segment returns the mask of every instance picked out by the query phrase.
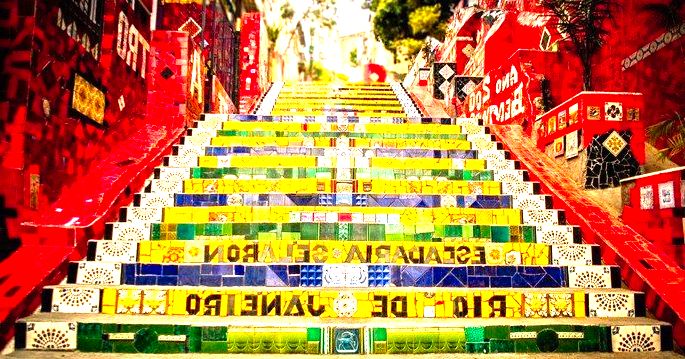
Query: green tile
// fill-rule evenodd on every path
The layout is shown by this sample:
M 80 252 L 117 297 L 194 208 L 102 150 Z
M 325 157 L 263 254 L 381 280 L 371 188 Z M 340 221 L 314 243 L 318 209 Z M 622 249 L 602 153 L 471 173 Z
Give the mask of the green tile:
M 485 327 L 468 327 L 464 329 L 464 330 L 467 343 L 470 342 L 484 342 L 485 340 Z
M 200 352 L 205 353 L 219 354 L 220 353 L 227 353 L 230 351 L 228 350 L 229 344 L 225 341 L 206 341 L 202 340 L 200 348 Z
M 491 339 L 489 345 L 489 351 L 492 353 L 515 353 L 515 346 L 513 341 L 506 339 Z
M 206 341 L 227 341 L 227 327 L 223 326 L 217 326 L 215 327 L 202 327 L 202 338 L 203 342 Z
M 151 226 L 151 240 L 159 240 L 160 238 L 160 234 L 161 228 L 160 230 L 161 225 L 157 223 L 153 223 Z
M 509 339 L 510 335 L 510 331 L 511 331 L 509 326 L 487 326 L 484 330 L 484 336 L 486 340 L 497 339 Z
M 320 224 L 319 225 L 319 235 L 321 240 L 335 240 L 336 236 L 335 231 L 336 224 L 332 223 L 322 223 Z
M 322 328 L 307 328 L 307 341 L 311 342 L 312 341 L 321 341 L 322 332 Z
M 318 233 L 319 229 L 319 225 L 315 223 L 302 223 L 301 226 L 301 235 L 303 240 L 315 240 L 319 238 L 319 234 Z
M 195 236 L 195 228 L 194 224 L 179 224 L 177 227 L 177 238 L 180 240 L 193 240 Z
M 512 227 L 506 226 L 492 226 L 491 231 L 491 236 L 492 242 L 501 243 L 505 243 L 510 241 L 510 228 Z

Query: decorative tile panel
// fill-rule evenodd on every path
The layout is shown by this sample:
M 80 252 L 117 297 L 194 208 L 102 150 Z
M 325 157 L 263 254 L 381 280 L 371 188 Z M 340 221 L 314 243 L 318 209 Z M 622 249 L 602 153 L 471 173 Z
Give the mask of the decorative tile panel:
M 322 280 L 322 287 L 367 287 L 369 284 L 369 278 L 368 267 L 365 265 L 323 265 Z
M 669 181 L 671 182 L 661 183 L 658 185 L 659 199 L 659 208 L 663 209 L 668 208 L 672 208 L 676 207 L 675 200 L 674 181 Z
M 174 206 L 174 195 L 171 193 L 140 193 L 140 207 L 169 207 Z
M 614 281 L 614 273 L 611 266 L 599 265 L 593 266 L 571 266 L 568 268 L 569 288 L 612 288 Z
M 142 224 L 152 222 L 161 222 L 163 214 L 163 207 L 125 207 L 126 215 L 126 222 L 140 223 Z
M 653 209 L 654 207 L 654 203 L 653 186 L 649 185 L 650 186 L 644 186 L 640 188 L 640 209 Z
M 657 325 L 640 325 L 636 326 L 611 326 L 611 342 L 613 352 L 646 352 L 661 351 L 661 327 Z
M 26 324 L 26 349 L 33 350 L 75 350 L 77 346 L 77 327 L 75 322 L 30 322 Z
M 583 244 L 569 244 L 567 245 L 553 245 L 551 248 L 552 264 L 559 265 L 568 265 L 572 266 L 577 265 L 592 265 L 594 260 L 593 257 L 593 245 Z
M 522 210 L 523 222 L 524 224 L 540 226 L 551 225 L 556 225 L 560 224 L 560 210 L 544 209 L 542 210 Z
M 99 313 L 100 309 L 100 290 L 93 288 L 81 288 L 74 286 L 67 287 L 61 287 L 51 288 L 51 299 L 50 308 L 43 308 L 43 311 L 49 310 L 50 312 L 69 313 Z
M 91 262 L 78 262 L 78 267 L 75 279 L 75 284 L 113 285 L 121 283 L 121 263 Z
M 132 241 L 112 240 L 98 240 L 92 242 L 96 245 L 94 261 L 110 262 L 135 262 L 137 259 L 137 252 L 138 244 Z
M 149 240 L 151 232 L 150 231 L 151 223 L 135 222 L 115 222 L 111 223 L 112 229 L 111 238 L 112 240 L 135 241 Z
M 613 293 L 605 292 L 588 293 L 588 299 L 587 303 L 589 312 L 587 313 L 592 317 L 612 317 L 617 318 L 632 317 L 636 317 L 635 298 L 635 294 L 632 293 L 620 292 Z

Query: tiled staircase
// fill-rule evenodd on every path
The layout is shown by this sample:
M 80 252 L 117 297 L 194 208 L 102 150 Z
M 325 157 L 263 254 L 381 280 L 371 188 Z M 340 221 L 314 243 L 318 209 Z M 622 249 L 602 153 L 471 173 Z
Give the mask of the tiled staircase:
M 352 85 L 334 88 L 320 84 L 274 84 L 255 115 L 205 115 L 157 170 L 132 206 L 122 209 L 120 222 L 109 224 L 106 239 L 90 241 L 87 259 L 71 264 L 66 284 L 44 288 L 42 312 L 17 322 L 17 349 L 144 353 L 332 353 L 343 354 L 500 353 L 663 351 L 672 350 L 671 326 L 645 317 L 644 294 L 622 289 L 618 268 L 601 264 L 599 246 L 583 244 L 578 227 L 565 223 L 563 211 L 551 209 L 551 200 L 508 155 L 482 125 L 471 119 L 423 119 L 400 85 Z

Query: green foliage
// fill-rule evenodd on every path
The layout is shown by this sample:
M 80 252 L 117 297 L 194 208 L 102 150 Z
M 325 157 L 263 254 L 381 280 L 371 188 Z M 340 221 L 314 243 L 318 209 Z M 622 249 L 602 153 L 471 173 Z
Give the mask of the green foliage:
M 685 116 L 676 111 L 672 116 L 663 121 L 651 126 L 647 127 L 646 132 L 648 139 L 655 144 L 664 143 L 665 147 L 659 151 L 659 156 L 661 159 L 672 158 L 685 153 Z
M 349 56 L 350 63 L 354 66 L 356 66 L 359 64 L 358 59 L 358 53 L 357 49 L 353 49 L 350 53 Z
M 413 58 L 424 46 L 425 42 L 424 40 L 419 40 L 412 38 L 406 38 L 404 39 L 398 40 L 393 44 L 395 48 L 396 56 L 401 60 L 409 60 Z
M 440 19 L 440 11 L 441 7 L 439 3 L 432 6 L 423 6 L 418 8 L 409 14 L 409 18 L 408 19 L 413 35 L 425 35 L 431 32 Z
M 558 19 L 558 29 L 567 34 L 573 45 L 576 53 L 580 60 L 583 67 L 583 72 L 584 90 L 592 90 L 591 75 L 591 59 L 605 43 L 605 38 L 608 32 L 605 26 L 605 22 L 612 17 L 611 10 L 614 0 L 541 0 L 542 5 L 551 11 Z
M 318 62 L 314 62 L 312 65 L 311 81 L 318 81 L 329 82 L 333 81 L 337 78 L 336 74 L 329 70 L 325 68 L 322 64 Z
M 446 24 L 451 15 L 451 6 L 455 2 L 450 0 L 368 0 L 364 5 L 375 12 L 373 20 L 373 30 L 375 35 L 384 45 L 389 50 L 395 52 L 395 56 L 405 56 L 412 57 L 422 48 L 415 45 L 417 41 L 423 42 L 428 35 L 440 40 L 444 39 Z M 411 53 L 405 53 L 408 49 Z

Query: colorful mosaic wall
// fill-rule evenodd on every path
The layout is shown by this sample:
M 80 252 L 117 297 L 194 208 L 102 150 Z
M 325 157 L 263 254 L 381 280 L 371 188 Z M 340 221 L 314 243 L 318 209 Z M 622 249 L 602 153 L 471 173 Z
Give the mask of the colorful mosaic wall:
M 215 353 L 370 354 L 670 351 L 671 327 L 646 317 L 644 293 L 622 289 L 618 267 L 600 263 L 600 246 L 582 243 L 578 227 L 566 223 L 564 212 L 553 208 L 550 200 L 476 119 L 426 119 L 394 116 L 395 109 L 412 108 L 401 87 L 348 85 L 324 91 L 322 84 L 296 87 L 286 84 L 273 87 L 275 101 L 261 103 L 277 112 L 298 100 L 314 105 L 325 102 L 313 97 L 341 95 L 358 116 L 349 117 L 314 111 L 306 115 L 205 115 L 157 170 L 132 205 L 121 209 L 120 221 L 108 224 L 105 239 L 89 241 L 87 258 L 69 265 L 67 283 L 44 288 L 41 312 L 17 323 L 18 348 L 133 353 Z M 385 111 L 372 113 L 362 102 L 374 92 L 389 102 L 374 104 Z

